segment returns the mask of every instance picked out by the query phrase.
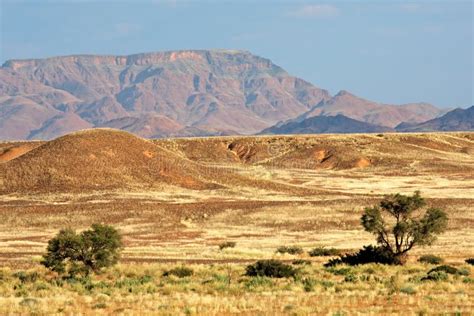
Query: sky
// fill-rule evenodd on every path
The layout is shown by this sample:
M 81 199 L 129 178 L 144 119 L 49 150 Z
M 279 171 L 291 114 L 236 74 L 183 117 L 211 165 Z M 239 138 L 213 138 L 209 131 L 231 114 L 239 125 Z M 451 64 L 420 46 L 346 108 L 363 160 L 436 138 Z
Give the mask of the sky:
M 0 64 L 9 59 L 38 58 L 62 55 L 81 54 L 130 54 L 144 52 L 187 49 L 242 49 L 272 60 L 291 74 L 304 79 L 335 94 L 340 90 L 347 90 L 361 97 L 380 102 L 398 104 L 423 101 L 444 107 L 466 107 L 474 104 L 473 58 L 473 2 L 452 0 L 438 1 L 292 1 L 246 0 L 222 1 L 138 0 L 134 1 L 40 0 L 0 0 Z

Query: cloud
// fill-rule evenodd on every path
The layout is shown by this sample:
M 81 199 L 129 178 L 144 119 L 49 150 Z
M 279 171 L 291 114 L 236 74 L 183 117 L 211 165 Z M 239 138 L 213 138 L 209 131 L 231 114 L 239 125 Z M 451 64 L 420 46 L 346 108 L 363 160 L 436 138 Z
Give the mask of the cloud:
M 305 5 L 295 10 L 290 12 L 289 15 L 297 17 L 320 18 L 329 18 L 339 16 L 340 12 L 339 8 L 335 6 L 327 4 L 314 4 L 312 5 Z

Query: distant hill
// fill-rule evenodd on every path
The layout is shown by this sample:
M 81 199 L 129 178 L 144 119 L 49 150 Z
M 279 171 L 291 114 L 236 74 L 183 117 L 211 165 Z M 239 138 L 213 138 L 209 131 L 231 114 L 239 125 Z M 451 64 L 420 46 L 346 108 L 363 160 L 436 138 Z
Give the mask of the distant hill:
M 291 121 L 287 123 L 277 125 L 263 130 L 258 134 L 310 134 L 333 133 L 371 133 L 393 131 L 391 128 L 376 125 L 355 120 L 339 114 L 335 116 L 316 116 L 305 119 L 301 121 Z
M 333 116 L 340 114 L 353 119 L 376 125 L 393 127 L 403 122 L 419 123 L 439 116 L 442 111 L 429 104 L 417 103 L 398 106 L 381 104 L 362 99 L 343 90 L 333 97 L 326 91 L 290 74 L 269 60 L 244 51 L 228 50 L 187 50 L 183 51 L 156 52 L 122 56 L 79 55 L 25 60 L 9 60 L 0 69 L 0 140 L 36 139 L 52 139 L 72 131 L 93 127 L 112 127 L 132 132 L 143 137 L 194 136 L 217 135 L 254 134 L 277 123 L 296 119 L 300 121 L 313 116 Z
M 9 60 L 0 69 L 0 139 L 50 139 L 70 131 L 92 126 L 108 126 L 126 129 L 145 137 L 158 137 L 181 134 L 191 136 L 193 132 L 212 135 L 226 133 L 230 131 L 245 134 L 255 133 L 280 121 L 293 118 L 303 113 L 322 100 L 330 98 L 329 93 L 301 79 L 292 76 L 269 60 L 243 51 L 221 50 L 188 50 L 139 54 L 126 56 L 105 56 L 83 55 L 26 60 Z
M 459 108 L 451 111 L 440 117 L 418 124 L 400 123 L 396 128 L 397 131 L 404 132 L 418 132 L 441 131 L 474 131 L 474 106 L 471 107 L 464 109 Z
M 343 90 L 330 99 L 323 100 L 308 111 L 296 119 L 298 121 L 316 116 L 334 116 L 340 114 L 353 119 L 376 125 L 389 127 L 393 128 L 402 122 L 422 122 L 437 117 L 444 112 L 430 104 L 424 103 L 414 103 L 398 105 L 383 104 L 363 99 Z

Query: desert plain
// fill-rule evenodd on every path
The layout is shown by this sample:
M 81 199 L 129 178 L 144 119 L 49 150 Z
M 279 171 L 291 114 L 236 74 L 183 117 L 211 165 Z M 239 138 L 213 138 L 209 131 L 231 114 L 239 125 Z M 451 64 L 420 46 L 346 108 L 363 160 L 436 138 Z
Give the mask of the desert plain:
M 92 314 L 101 313 L 131 315 L 154 314 L 195 314 L 218 315 L 242 314 L 349 315 L 402 314 L 406 315 L 447 314 L 470 315 L 474 309 L 474 270 L 463 261 L 474 256 L 474 133 L 464 132 L 442 133 L 393 133 L 371 134 L 176 138 L 145 140 L 124 132 L 106 129 L 97 129 L 73 133 L 51 141 L 4 142 L 0 147 L 0 314 Z M 311 257 L 306 253 L 293 255 L 276 253 L 279 246 L 298 246 L 307 251 L 315 247 L 333 247 L 349 253 L 374 242 L 374 237 L 361 228 L 360 217 L 365 207 L 376 204 L 384 195 L 397 193 L 410 194 L 418 190 L 430 205 L 444 209 L 449 217 L 448 229 L 432 246 L 414 248 L 405 266 L 370 265 L 345 268 L 356 278 L 347 278 L 348 271 L 328 270 L 322 265 L 329 257 Z M 53 285 L 52 276 L 39 262 L 49 240 L 62 228 L 85 229 L 94 223 L 107 223 L 120 230 L 125 245 L 119 264 L 83 284 Z M 255 279 L 244 276 L 245 266 L 258 260 L 271 258 L 290 263 L 296 260 L 307 260 L 300 279 Z M 418 280 L 432 267 L 416 261 L 422 254 L 434 254 L 443 258 L 447 264 L 470 270 L 470 277 L 453 277 L 443 282 L 422 282 Z M 183 265 L 194 269 L 194 276 L 186 278 L 162 277 L 163 270 Z M 37 279 L 26 283 L 13 276 L 19 271 L 38 274 Z M 235 242 L 235 248 L 218 249 L 223 242 Z

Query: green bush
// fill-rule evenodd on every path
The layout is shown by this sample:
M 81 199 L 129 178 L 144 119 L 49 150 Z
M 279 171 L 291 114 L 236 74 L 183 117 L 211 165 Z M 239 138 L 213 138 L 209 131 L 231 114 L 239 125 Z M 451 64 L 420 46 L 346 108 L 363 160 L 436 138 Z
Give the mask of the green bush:
M 93 224 L 89 230 L 86 230 L 79 234 L 70 229 L 61 230 L 55 237 L 48 242 L 47 252 L 43 257 L 42 264 L 51 270 L 60 273 L 68 273 L 70 277 L 80 274 L 89 275 L 90 272 L 97 272 L 101 269 L 114 265 L 118 261 L 120 249 L 122 248 L 122 244 L 121 237 L 117 230 L 111 226 L 99 224 Z
M 418 262 L 430 264 L 441 264 L 443 261 L 444 260 L 440 257 L 433 255 L 422 255 L 418 260 Z
M 311 265 L 311 261 L 302 259 L 295 259 L 297 260 L 293 260 L 292 263 L 294 265 Z
M 474 258 L 469 258 L 465 260 L 466 263 L 472 265 L 474 265 Z
M 253 264 L 246 267 L 246 276 L 262 276 L 276 278 L 281 278 L 296 277 L 298 270 L 289 265 L 288 265 L 276 260 L 260 260 Z
M 342 255 L 338 258 L 331 259 L 323 265 L 326 267 L 331 267 L 340 264 L 356 265 L 372 263 L 389 264 L 391 265 L 400 264 L 399 258 L 395 256 L 390 252 L 385 250 L 381 247 L 369 245 L 370 246 L 365 246 L 356 253 L 352 254 L 348 254 Z
M 13 276 L 19 279 L 21 283 L 33 283 L 37 281 L 39 277 L 39 275 L 38 273 L 34 271 L 29 273 L 28 272 L 20 271 L 15 273 L 14 272 Z
M 308 252 L 308 253 L 311 257 L 320 256 L 336 256 L 340 255 L 340 251 L 338 249 L 332 248 L 317 247 Z
M 317 283 L 317 281 L 311 278 L 304 278 L 302 281 L 303 287 L 305 291 L 306 292 L 310 292 L 314 291 L 314 289 Z
M 228 248 L 234 248 L 236 246 L 236 242 L 232 242 L 228 241 L 229 242 L 224 242 L 220 244 L 219 245 L 219 249 L 222 250 Z
M 405 287 L 401 287 L 400 290 L 401 293 L 407 294 L 409 295 L 416 294 L 416 290 L 413 287 L 409 286 L 403 286 Z
M 177 267 L 170 270 L 164 272 L 163 275 L 165 277 L 173 275 L 174 276 L 181 278 L 192 276 L 194 272 L 192 269 L 185 267 Z
M 442 271 L 436 271 L 438 272 L 433 272 L 429 273 L 424 277 L 420 280 L 425 281 L 445 281 L 448 279 L 448 275 L 446 272 Z
M 350 282 L 354 283 L 357 282 L 358 279 L 356 275 L 354 274 L 347 274 L 344 279 L 344 282 Z
M 463 269 L 463 270 L 458 269 L 452 266 L 446 265 L 442 265 L 432 269 L 427 273 L 429 274 L 434 272 L 438 272 L 440 271 L 444 272 L 448 274 L 459 275 L 469 275 L 469 271 Z
M 298 254 L 302 254 L 304 252 L 302 248 L 297 246 L 282 246 L 277 249 L 277 253 L 281 253 L 282 254 L 286 253 L 294 255 Z

